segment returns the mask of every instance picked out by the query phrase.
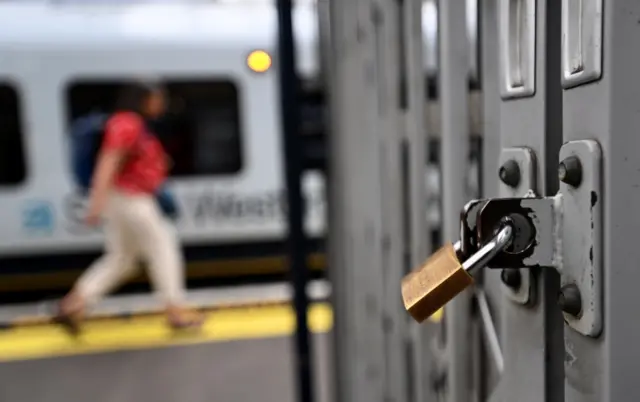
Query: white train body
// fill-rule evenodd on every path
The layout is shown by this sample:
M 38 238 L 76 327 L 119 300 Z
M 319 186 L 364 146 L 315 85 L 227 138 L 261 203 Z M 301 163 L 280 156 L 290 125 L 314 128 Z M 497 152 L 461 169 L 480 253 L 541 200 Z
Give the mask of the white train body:
M 0 3 L 0 157 L 0 238 L 0 257 L 27 255 L 51 255 L 101 249 L 101 230 L 86 228 L 82 223 L 82 198 L 77 196 L 70 169 L 68 130 L 71 115 L 91 106 L 81 103 L 101 91 L 91 89 L 144 76 L 161 76 L 176 86 L 180 99 L 186 98 L 187 106 L 197 109 L 188 119 L 190 143 L 182 146 L 185 151 L 184 173 L 171 178 L 170 183 L 183 212 L 176 225 L 184 245 L 223 244 L 269 241 L 283 239 L 286 227 L 282 204 L 284 187 L 277 73 L 277 17 L 272 2 L 202 2 L 194 4 L 62 4 L 24 1 Z M 314 3 L 295 6 L 294 23 L 298 55 L 298 69 L 303 79 L 312 79 L 319 74 L 318 25 Z M 326 222 L 323 175 L 318 172 L 309 172 L 304 176 L 303 186 L 307 199 L 306 230 L 311 237 L 320 237 L 325 233 Z M 274 55 L 274 66 L 265 73 L 256 73 L 247 67 L 247 55 L 257 48 Z M 434 10 L 425 9 L 425 24 L 435 21 Z M 435 42 L 433 26 L 424 31 Z

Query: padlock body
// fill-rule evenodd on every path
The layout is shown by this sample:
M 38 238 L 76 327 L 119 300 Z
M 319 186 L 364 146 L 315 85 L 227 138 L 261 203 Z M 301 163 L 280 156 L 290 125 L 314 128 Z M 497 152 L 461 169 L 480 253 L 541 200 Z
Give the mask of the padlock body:
M 458 294 L 473 283 L 473 279 L 464 269 L 461 262 L 458 258 L 453 244 L 448 243 L 427 259 L 423 265 L 403 278 L 401 290 L 405 308 L 418 323 L 425 320 Z

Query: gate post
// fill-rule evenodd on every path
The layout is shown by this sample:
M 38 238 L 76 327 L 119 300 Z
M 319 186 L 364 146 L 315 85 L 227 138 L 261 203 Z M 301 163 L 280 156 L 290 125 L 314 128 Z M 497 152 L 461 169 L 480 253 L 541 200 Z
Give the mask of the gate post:
M 422 15 L 423 1 L 401 1 L 402 7 L 400 13 L 402 43 L 400 70 L 400 109 L 403 127 L 399 151 L 400 151 L 402 174 L 402 211 L 404 246 L 402 275 L 406 274 L 414 267 L 422 263 L 430 254 L 429 228 L 426 220 L 427 208 L 427 197 L 425 180 L 428 143 L 427 139 L 428 133 L 425 121 L 427 102 L 425 91 L 426 83 L 426 68 L 423 55 L 424 44 L 422 26 Z M 434 397 L 430 385 L 430 365 L 434 357 L 429 347 L 434 334 L 433 326 L 418 325 L 403 312 L 408 322 L 408 329 L 405 349 L 407 366 L 406 373 L 407 401 L 418 402 L 432 401 Z
M 562 140 L 562 108 L 559 70 L 560 60 L 560 2 L 548 0 L 497 0 L 499 82 L 499 125 L 503 163 L 515 154 L 511 150 L 530 150 L 535 159 L 529 164 L 514 156 L 519 165 L 523 180 L 530 177 L 533 181 L 533 189 L 540 195 L 554 195 L 558 189 L 557 159 Z M 520 269 L 521 287 L 501 285 L 502 301 L 502 347 L 504 359 L 504 371 L 500 381 L 500 391 L 491 397 L 493 401 L 559 402 L 563 401 L 562 382 L 562 319 L 556 300 L 559 284 L 559 275 L 551 269 Z M 501 184 L 500 196 L 512 196 L 514 189 L 505 184 Z M 491 270 L 486 276 L 500 275 L 500 270 Z M 499 183 L 498 172 L 494 170 L 494 180 Z
M 416 89 L 409 90 L 415 83 L 407 76 L 417 77 L 415 63 L 421 63 L 421 58 L 410 54 L 418 46 L 405 46 L 405 12 L 399 2 L 374 0 L 363 1 L 346 0 L 329 2 L 331 34 L 330 97 L 332 127 L 330 139 L 328 183 L 329 195 L 329 271 L 332 283 L 335 324 L 334 330 L 337 401 L 360 402 L 408 402 L 411 392 L 415 356 L 407 353 L 408 346 L 414 343 L 409 338 L 409 324 L 397 286 L 404 273 L 408 235 L 405 207 L 409 192 L 403 185 L 406 171 L 403 167 L 402 143 L 409 137 L 405 133 L 411 123 L 412 137 L 418 141 L 421 122 L 416 122 L 415 109 Z M 413 185 L 425 186 L 421 180 Z
M 441 152 L 442 226 L 443 240 L 456 242 L 459 237 L 460 212 L 469 198 L 467 191 L 469 143 L 468 107 L 469 43 L 467 36 L 466 1 L 439 0 L 438 4 L 439 50 L 439 59 L 440 97 L 442 121 L 441 130 Z M 473 391 L 471 362 L 472 348 L 469 341 L 472 335 L 471 314 L 471 291 L 465 291 L 452 300 L 444 309 L 446 372 L 446 402 L 471 402 Z
M 640 361 L 640 350 L 633 346 L 640 337 L 640 322 L 636 319 L 638 307 L 637 285 L 640 281 L 640 250 L 637 239 L 639 216 L 637 208 L 640 203 L 640 105 L 640 82 L 637 78 L 640 70 L 640 2 L 633 0 L 585 0 L 578 2 L 562 0 L 563 32 L 566 36 L 562 56 L 563 99 L 564 141 L 590 139 L 598 141 L 602 150 L 602 184 L 604 195 L 594 203 L 602 208 L 603 253 L 600 257 L 603 273 L 602 300 L 603 310 L 602 333 L 595 337 L 582 335 L 565 323 L 565 402 L 614 402 L 640 399 L 636 376 L 627 374 L 633 372 Z

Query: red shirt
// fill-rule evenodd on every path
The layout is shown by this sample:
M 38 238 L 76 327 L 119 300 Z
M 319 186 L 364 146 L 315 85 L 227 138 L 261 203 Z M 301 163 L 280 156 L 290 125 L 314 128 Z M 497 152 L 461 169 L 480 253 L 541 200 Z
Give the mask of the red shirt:
M 134 112 L 119 112 L 112 115 L 106 123 L 104 139 L 101 150 L 113 150 L 117 149 L 126 151 L 125 161 L 115 178 L 115 187 L 130 193 L 154 193 L 165 180 L 167 176 L 168 162 L 166 154 L 160 142 L 155 136 L 148 132 L 144 120 Z

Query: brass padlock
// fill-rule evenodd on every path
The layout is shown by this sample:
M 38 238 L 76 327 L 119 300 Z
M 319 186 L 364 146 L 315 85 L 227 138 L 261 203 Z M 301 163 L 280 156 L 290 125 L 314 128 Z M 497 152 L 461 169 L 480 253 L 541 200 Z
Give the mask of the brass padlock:
M 514 227 L 509 223 L 504 223 L 494 238 L 482 247 L 462 263 L 458 255 L 460 251 L 460 241 L 455 244 L 448 243 L 431 256 L 423 265 L 403 278 L 401 288 L 402 295 L 405 308 L 417 322 L 422 322 L 473 283 L 473 273 L 478 269 L 483 267 L 499 252 L 506 248 L 511 242 Z

